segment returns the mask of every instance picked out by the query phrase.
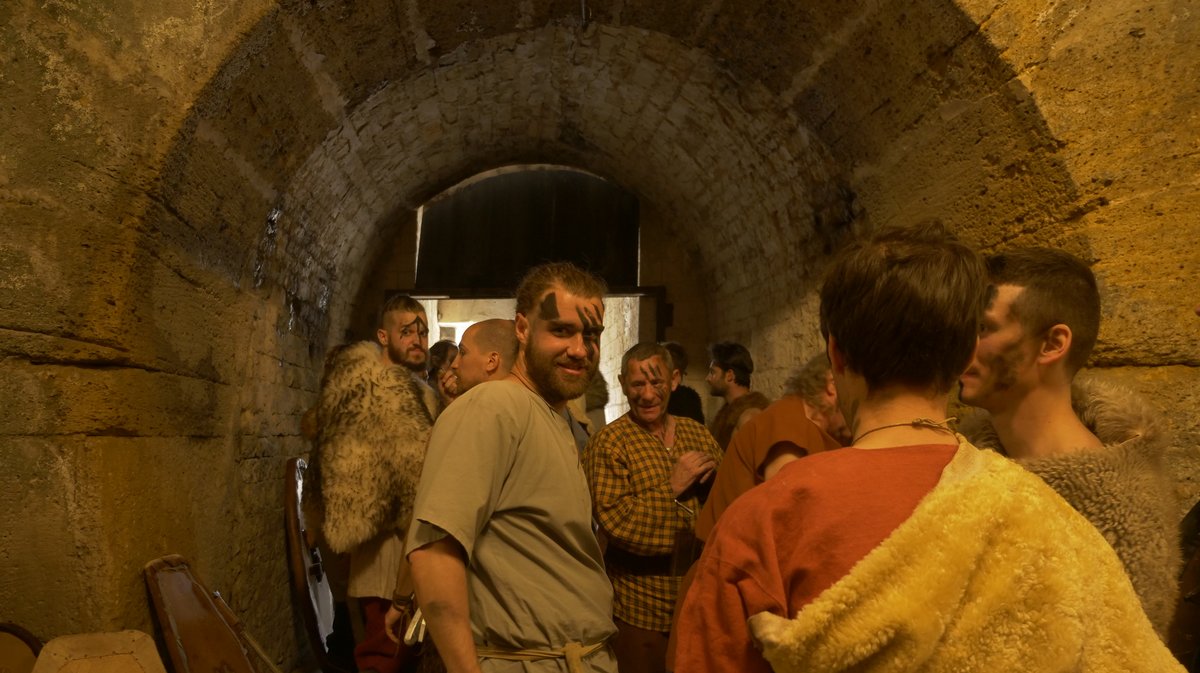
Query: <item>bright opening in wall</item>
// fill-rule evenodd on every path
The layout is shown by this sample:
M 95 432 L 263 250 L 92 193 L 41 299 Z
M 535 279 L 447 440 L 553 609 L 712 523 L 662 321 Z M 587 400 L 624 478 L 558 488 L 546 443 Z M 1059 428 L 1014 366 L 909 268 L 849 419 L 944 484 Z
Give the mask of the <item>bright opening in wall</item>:
M 600 396 L 594 388 L 585 399 L 585 405 L 590 417 L 594 411 L 604 423 L 611 422 L 628 410 L 628 405 L 620 389 L 617 377 L 622 354 L 639 341 L 639 307 L 644 298 L 633 296 L 610 296 L 605 299 L 605 329 L 601 338 L 599 371 L 604 380 L 607 396 Z M 511 299 L 477 299 L 419 298 L 430 319 L 430 345 L 443 338 L 459 344 L 466 329 L 477 322 L 493 318 L 510 318 L 515 315 L 515 301 Z
M 515 316 L 514 289 L 529 268 L 547 261 L 567 260 L 602 276 L 610 287 L 601 346 L 600 371 L 609 389 L 603 412 L 606 421 L 614 420 L 628 409 L 617 379 L 622 354 L 638 341 L 660 339 L 670 314 L 663 302 L 663 289 L 638 287 L 639 265 L 638 197 L 616 183 L 574 168 L 550 165 L 508 166 L 476 175 L 436 196 L 417 211 L 417 255 L 414 288 L 405 291 L 422 300 L 430 317 L 431 343 L 443 338 L 458 342 L 467 327 L 483 319 Z

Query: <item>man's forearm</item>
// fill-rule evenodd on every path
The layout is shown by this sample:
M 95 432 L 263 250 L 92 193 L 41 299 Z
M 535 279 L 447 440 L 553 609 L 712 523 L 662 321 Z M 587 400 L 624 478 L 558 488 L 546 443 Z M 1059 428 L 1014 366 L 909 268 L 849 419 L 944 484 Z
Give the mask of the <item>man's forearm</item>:
M 411 552 L 408 557 L 411 566 L 418 604 L 424 616 L 429 631 L 446 666 L 448 673 L 476 673 L 480 671 L 477 654 L 471 630 L 464 553 L 460 545 L 451 538 L 443 538 Z

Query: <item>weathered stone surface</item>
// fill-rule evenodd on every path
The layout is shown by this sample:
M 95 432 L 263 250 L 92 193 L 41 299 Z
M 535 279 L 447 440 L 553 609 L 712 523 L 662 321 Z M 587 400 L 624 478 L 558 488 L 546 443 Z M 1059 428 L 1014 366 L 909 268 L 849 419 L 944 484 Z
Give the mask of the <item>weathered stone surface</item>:
M 1200 205 L 1200 195 L 1188 186 L 1174 186 L 1116 202 L 1095 212 L 1090 218 L 1089 239 L 1097 261 L 1094 267 L 1103 290 L 1101 334 L 1093 360 L 1098 364 L 1134 364 L 1144 366 L 1179 364 L 1200 366 L 1200 318 L 1192 312 L 1200 302 L 1200 246 L 1189 244 L 1200 234 L 1196 214 Z
M 158 654 L 154 641 L 148 634 L 140 631 L 125 630 L 111 633 L 89 633 L 58 637 L 46 643 L 33 668 L 33 673 L 165 673 L 164 665 Z
M 58 635 L 102 628 L 94 619 L 96 605 L 90 598 L 89 581 L 96 577 L 95 568 L 100 561 L 96 552 L 103 544 L 93 538 L 99 514 L 93 505 L 91 475 L 81 474 L 74 457 L 85 442 L 81 437 L 2 437 L 0 441 L 0 455 L 4 469 L 0 471 L 0 569 L 0 596 L 4 597 L 6 619 L 20 624 L 45 641 Z M 65 611 L 60 608 L 65 603 L 78 606 L 78 610 Z
M 1167 454 L 1167 464 L 1176 481 L 1176 493 L 1180 509 L 1180 519 L 1200 498 L 1200 420 L 1195 411 L 1200 407 L 1200 368 L 1180 366 L 1162 367 L 1122 367 L 1087 370 L 1086 374 L 1104 380 L 1114 382 L 1133 390 L 1146 398 L 1160 414 L 1165 424 L 1170 447 Z
M 406 2 L 344 0 L 318 6 L 302 1 L 280 3 L 285 15 L 284 25 L 299 59 L 313 75 L 324 107 L 331 112 L 342 113 L 338 108 L 355 108 L 374 93 L 384 83 L 402 78 L 422 63 L 418 58 L 418 36 L 412 29 Z

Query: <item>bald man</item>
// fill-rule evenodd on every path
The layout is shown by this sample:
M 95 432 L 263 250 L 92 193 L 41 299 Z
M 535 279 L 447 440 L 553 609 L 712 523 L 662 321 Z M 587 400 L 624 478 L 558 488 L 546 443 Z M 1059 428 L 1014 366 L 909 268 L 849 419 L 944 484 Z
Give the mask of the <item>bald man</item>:
M 471 388 L 486 381 L 501 379 L 508 375 L 511 368 L 516 359 L 519 345 L 517 340 L 514 321 L 505 319 L 490 319 L 473 324 L 464 332 L 459 345 L 459 354 L 452 364 L 451 369 L 457 379 L 457 388 L 459 396 L 465 393 Z

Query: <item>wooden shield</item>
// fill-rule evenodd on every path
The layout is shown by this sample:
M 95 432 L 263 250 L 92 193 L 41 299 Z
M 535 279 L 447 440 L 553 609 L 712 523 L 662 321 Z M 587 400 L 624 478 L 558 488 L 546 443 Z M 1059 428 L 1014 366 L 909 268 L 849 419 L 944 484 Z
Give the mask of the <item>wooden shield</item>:
M 145 566 L 145 577 L 165 646 L 175 673 L 256 673 L 238 630 L 240 625 L 218 596 L 209 591 L 192 573 L 187 561 L 178 555 L 170 555 L 152 561 Z

